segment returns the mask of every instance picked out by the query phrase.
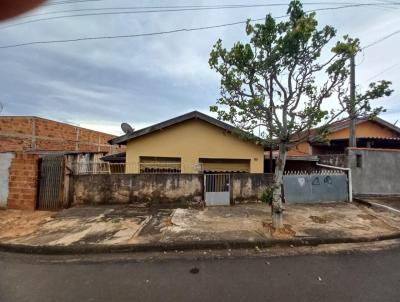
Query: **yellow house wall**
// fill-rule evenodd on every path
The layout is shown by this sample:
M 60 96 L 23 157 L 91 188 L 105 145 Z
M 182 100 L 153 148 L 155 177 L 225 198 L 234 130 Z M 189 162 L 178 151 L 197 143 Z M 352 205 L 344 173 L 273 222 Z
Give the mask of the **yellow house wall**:
M 360 124 L 356 125 L 356 137 L 398 137 L 392 131 L 375 123 L 371 121 L 367 121 Z M 339 139 L 348 138 L 349 136 L 349 128 L 347 128 L 329 134 L 327 139 Z
M 388 129 L 377 124 L 372 121 L 367 121 L 360 124 L 356 125 L 356 137 L 384 137 L 382 138 L 391 137 L 398 137 L 398 135 L 389 129 Z M 310 146 L 308 142 L 304 142 L 290 148 L 288 151 L 288 156 L 298 156 L 311 155 L 311 150 Z M 327 140 L 338 139 L 345 139 L 349 138 L 349 127 L 329 134 L 327 136 Z
M 190 120 L 132 140 L 127 143 L 126 157 L 127 169 L 127 173 L 139 173 L 139 167 L 138 165 L 140 156 L 169 157 L 180 157 L 182 165 L 182 173 L 197 173 L 195 165 L 199 163 L 199 158 L 247 159 L 250 160 L 250 173 L 263 173 L 263 147 L 244 141 L 237 137 L 215 126 L 200 120 Z

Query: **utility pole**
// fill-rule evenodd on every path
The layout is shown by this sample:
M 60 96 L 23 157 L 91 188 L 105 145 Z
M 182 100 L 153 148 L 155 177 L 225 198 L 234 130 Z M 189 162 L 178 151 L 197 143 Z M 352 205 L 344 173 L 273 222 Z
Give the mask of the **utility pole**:
M 350 58 L 350 103 L 349 110 L 350 126 L 349 143 L 349 147 L 356 147 L 356 120 L 357 118 L 355 110 L 356 97 L 355 92 L 355 58 L 353 54 Z
M 273 147 L 273 138 L 272 129 L 270 129 L 270 134 L 269 132 L 270 137 L 270 141 L 269 160 L 269 173 L 274 173 L 273 170 Z M 269 80 L 270 92 L 270 98 L 271 96 L 269 107 L 270 112 L 269 113 L 270 118 L 272 121 L 272 107 L 273 103 L 272 100 L 274 95 L 273 82 L 272 76 L 271 75 Z

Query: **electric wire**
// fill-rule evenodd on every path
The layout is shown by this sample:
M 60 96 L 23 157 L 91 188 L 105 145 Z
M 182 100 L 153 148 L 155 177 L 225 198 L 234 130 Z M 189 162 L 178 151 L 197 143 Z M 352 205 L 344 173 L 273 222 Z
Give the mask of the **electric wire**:
M 204 30 L 227 27 L 247 23 L 247 21 L 254 22 L 265 20 L 265 16 L 264 18 L 250 19 L 244 21 L 240 21 L 228 23 L 207 26 L 188 28 L 183 28 L 163 31 L 155 32 L 133 34 L 102 36 L 88 37 L 84 37 L 67 39 L 36 41 L 14 44 L 0 46 L 0 49 L 12 48 L 32 45 L 45 44 L 51 44 L 64 43 L 85 41 L 94 40 L 117 39 L 142 37 L 157 36 L 176 33 L 183 32 L 188 32 Z M 349 8 L 359 7 L 360 5 L 355 4 L 353 5 L 347 5 L 334 7 L 322 8 L 304 11 L 308 13 L 312 12 L 334 10 Z M 380 42 L 376 41 L 363 48 L 364 49 L 368 48 Z M 385 37 L 384 37 L 379 40 L 384 40 L 392 36 L 397 33 L 393 33 Z M 287 17 L 287 14 L 280 16 L 274 18 L 278 19 Z

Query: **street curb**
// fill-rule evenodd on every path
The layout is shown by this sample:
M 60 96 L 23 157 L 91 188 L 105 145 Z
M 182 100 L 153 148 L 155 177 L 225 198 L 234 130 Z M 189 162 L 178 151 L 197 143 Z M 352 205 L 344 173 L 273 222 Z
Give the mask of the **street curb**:
M 367 206 L 371 208 L 378 208 L 382 209 L 383 208 L 390 211 L 398 213 L 400 213 L 400 210 L 384 204 L 381 204 L 377 202 L 370 202 L 365 200 L 361 200 L 357 199 L 357 203 L 358 201 L 359 203 Z
M 280 239 L 271 239 L 251 241 L 241 240 L 229 240 L 225 241 L 219 240 L 197 241 L 185 242 L 163 243 L 130 244 L 116 245 L 93 245 L 89 244 L 65 246 L 36 246 L 17 244 L 0 243 L 0 251 L 18 253 L 44 255 L 69 255 L 92 254 L 123 253 L 146 252 L 154 252 L 192 250 L 215 249 L 243 249 L 248 248 L 252 249 L 256 248 L 285 247 L 315 246 L 323 244 L 332 244 L 355 243 L 372 242 L 397 239 L 400 239 L 400 232 L 394 234 L 362 237 L 321 238 L 310 237 L 304 238 Z
M 353 201 L 369 207 L 373 207 L 373 205 L 369 202 L 363 199 L 358 198 L 354 198 Z

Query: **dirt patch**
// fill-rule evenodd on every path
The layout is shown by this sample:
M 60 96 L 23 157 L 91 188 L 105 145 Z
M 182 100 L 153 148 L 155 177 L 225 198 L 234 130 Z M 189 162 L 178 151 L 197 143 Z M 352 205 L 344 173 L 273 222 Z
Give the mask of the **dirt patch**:
M 54 212 L 42 211 L 32 211 L 10 210 L 0 211 L 0 238 L 13 238 L 25 236 L 29 235 L 37 231 L 40 226 L 45 223 L 53 219 Z
M 264 221 L 262 226 L 268 228 L 272 237 L 279 238 L 291 238 L 295 236 L 296 234 L 296 233 L 292 228 L 292 226 L 288 224 L 284 224 L 284 228 L 280 229 L 275 229 L 270 222 L 266 222 Z
M 139 235 L 144 236 L 152 236 L 159 235 L 163 232 L 161 230 L 169 226 L 174 226 L 173 222 L 172 221 L 172 216 L 173 210 L 171 209 L 160 209 L 157 211 L 153 211 L 150 221 L 146 224 L 140 232 Z
M 331 215 L 327 214 L 327 215 L 318 216 L 314 215 L 309 216 L 310 219 L 315 223 L 322 224 L 326 224 L 331 222 L 335 220 L 341 220 L 339 219 L 345 216 L 341 215 Z
M 374 216 L 370 214 L 360 214 L 356 216 L 358 217 L 365 220 L 374 220 L 378 219 Z
M 321 224 L 326 224 L 327 222 L 327 220 L 325 218 L 317 216 L 311 216 L 309 217 L 313 222 Z

